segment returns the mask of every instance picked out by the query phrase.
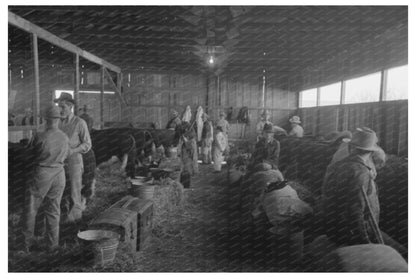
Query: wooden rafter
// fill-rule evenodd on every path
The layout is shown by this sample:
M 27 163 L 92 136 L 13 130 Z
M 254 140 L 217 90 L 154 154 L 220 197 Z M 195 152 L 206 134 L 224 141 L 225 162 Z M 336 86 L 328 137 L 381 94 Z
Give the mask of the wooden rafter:
M 9 11 L 8 14 L 8 22 L 13 25 L 30 33 L 36 34 L 38 38 L 40 38 L 71 52 L 77 54 L 82 57 L 88 60 L 103 66 L 115 72 L 120 73 L 122 70 L 118 67 L 74 45 L 60 38 L 36 25 L 24 19 Z

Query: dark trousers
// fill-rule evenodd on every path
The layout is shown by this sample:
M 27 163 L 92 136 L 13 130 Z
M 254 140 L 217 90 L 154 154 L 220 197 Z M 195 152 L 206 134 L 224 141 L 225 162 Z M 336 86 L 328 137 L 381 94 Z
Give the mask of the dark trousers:
M 183 184 L 184 188 L 189 188 L 191 185 L 191 176 L 188 171 L 183 171 L 181 174 L 180 178 L 180 182 Z

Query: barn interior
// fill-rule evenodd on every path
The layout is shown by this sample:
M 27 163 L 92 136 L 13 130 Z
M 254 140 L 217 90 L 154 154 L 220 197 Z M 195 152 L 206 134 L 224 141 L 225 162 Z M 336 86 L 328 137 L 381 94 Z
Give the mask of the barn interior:
M 270 122 L 286 130 L 290 128 L 289 119 L 295 115 L 300 117 L 304 131 L 303 140 L 281 139 L 280 169 L 287 180 L 293 183 L 300 198 L 312 199 L 314 211 L 318 211 L 320 189 L 328 162 L 335 151 L 332 134 L 367 126 L 376 132 L 379 146 L 388 154 L 385 166 L 378 171 L 377 180 L 381 210 L 380 228 L 407 248 L 408 102 L 407 97 L 408 31 L 408 6 L 8 6 L 8 97 L 9 119 L 13 113 L 14 125 L 9 127 L 9 271 L 103 271 L 99 268 L 82 265 L 77 257 L 78 243 L 60 248 L 59 256 L 15 254 L 11 237 L 17 231 L 20 211 L 10 207 L 11 184 L 18 180 L 10 171 L 10 161 L 16 161 L 10 146 L 29 139 L 43 127 L 42 112 L 63 92 L 69 92 L 75 100 L 74 114 L 87 105 L 89 115 L 94 119 L 93 130 L 129 128 L 141 130 L 164 130 L 173 109 L 182 115 L 188 105 L 194 115 L 200 105 L 214 123 L 224 111 L 230 125 L 228 136 L 230 150 L 220 174 L 213 174 L 211 165 L 199 165 L 199 173 L 193 176 L 191 189 L 181 190 L 161 179 L 165 186 L 156 186 L 153 204 L 154 216 L 146 245 L 137 252 L 126 249 L 121 241 L 113 262 L 104 266 L 104 271 L 166 272 L 226 272 L 311 271 L 310 262 L 294 264 L 277 255 L 274 239 L 270 236 L 267 218 L 254 220 L 243 208 L 255 198 L 252 187 L 268 177 L 249 177 L 238 162 L 253 151 L 257 136 L 256 127 L 264 110 L 270 111 Z M 85 222 L 92 221 L 96 215 L 124 197 L 134 177 L 142 175 L 137 164 L 132 175 L 117 171 L 120 161 L 95 171 L 97 197 L 87 205 Z M 315 212 L 313 223 L 305 224 L 304 249 L 319 236 L 319 215 Z M 33 111 L 33 123 L 23 126 L 22 120 L 28 107 Z M 181 199 L 181 205 L 173 205 L 172 199 Z M 240 117 L 244 110 L 249 118 Z

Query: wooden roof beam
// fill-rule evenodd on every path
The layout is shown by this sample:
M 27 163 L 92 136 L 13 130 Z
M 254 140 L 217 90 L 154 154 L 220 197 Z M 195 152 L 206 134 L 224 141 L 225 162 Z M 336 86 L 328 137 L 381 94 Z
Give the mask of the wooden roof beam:
M 9 11 L 8 14 L 8 20 L 9 24 L 13 25 L 30 33 L 36 34 L 40 38 L 47 41 L 72 53 L 77 54 L 82 57 L 97 64 L 101 65 L 115 72 L 120 73 L 121 69 L 118 67 L 80 48 L 69 42 L 64 40 L 53 34 L 30 22 L 24 19 Z

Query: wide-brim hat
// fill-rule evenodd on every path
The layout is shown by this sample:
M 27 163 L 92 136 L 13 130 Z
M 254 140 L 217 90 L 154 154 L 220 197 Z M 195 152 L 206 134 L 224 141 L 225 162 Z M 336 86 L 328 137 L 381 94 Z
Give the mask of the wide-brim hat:
M 355 132 L 353 134 L 350 144 L 354 146 L 355 148 L 367 151 L 378 151 L 379 149 L 378 144 L 377 146 L 378 139 L 376 133 L 372 130 L 368 128 L 357 128 Z
M 289 120 L 290 123 L 295 123 L 299 124 L 301 123 L 300 118 L 299 116 L 292 116 Z
M 60 98 L 54 99 L 55 104 L 56 103 L 62 101 L 67 101 L 73 103 L 71 104 L 75 104 L 75 101 L 70 93 L 64 92 L 62 92 L 59 97 Z
M 50 105 L 45 111 L 45 118 L 61 118 L 61 115 L 59 107 L 55 105 Z

